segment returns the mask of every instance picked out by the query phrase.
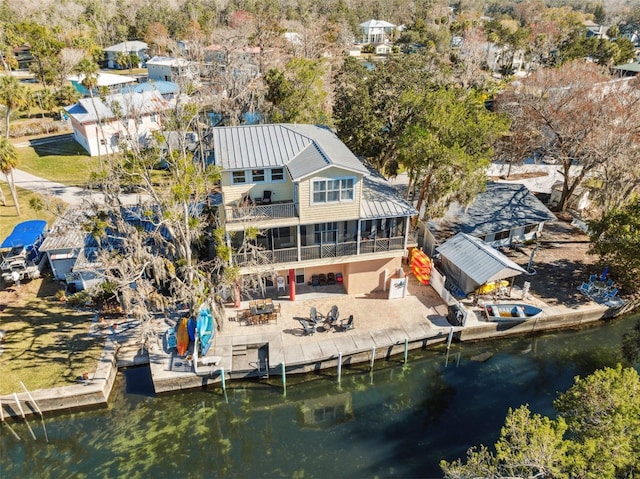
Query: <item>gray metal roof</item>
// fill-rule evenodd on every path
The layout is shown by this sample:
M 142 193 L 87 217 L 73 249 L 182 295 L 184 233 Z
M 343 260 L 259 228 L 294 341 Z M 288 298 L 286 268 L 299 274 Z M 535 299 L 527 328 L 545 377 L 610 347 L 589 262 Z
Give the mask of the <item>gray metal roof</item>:
M 151 91 L 144 91 L 137 93 L 121 93 L 107 96 L 103 102 L 100 97 L 88 98 L 82 98 L 77 104 L 64 108 L 68 113 L 81 123 L 96 122 L 99 117 L 104 120 L 109 120 L 117 117 L 114 110 L 120 110 L 121 115 L 135 116 L 164 111 L 170 108 L 170 104 L 166 101 L 158 91 L 153 90 Z
M 93 212 L 89 211 L 84 208 L 71 208 L 66 210 L 64 214 L 56 220 L 41 246 L 40 251 L 66 250 L 69 249 L 97 246 L 97 243 L 91 234 L 84 230 L 83 225 L 88 222 Z
M 398 190 L 392 185 L 379 173 L 376 170 L 370 169 L 370 175 L 363 178 L 363 192 L 360 210 L 360 217 L 363 219 L 369 219 L 390 217 L 397 216 L 410 216 L 418 214 L 417 210 L 399 194 Z
M 459 233 L 437 248 L 441 256 L 446 258 L 478 285 L 515 276 L 526 272 L 524 269 L 482 240 L 463 233 Z
M 329 129 L 313 125 L 283 124 L 265 124 L 228 127 L 216 127 L 211 130 L 211 137 L 215 164 L 226 170 L 246 170 L 256 168 L 287 167 L 292 178 L 296 181 L 310 174 L 316 173 L 322 167 L 334 166 L 365 175 L 369 173 L 367 169 L 349 149 Z
M 486 191 L 478 194 L 473 203 L 467 207 L 462 207 L 457 204 L 450 206 L 443 219 L 428 221 L 429 228 L 438 239 L 445 239 L 456 233 L 460 232 L 479 237 L 489 234 L 557 219 L 552 212 L 523 185 L 507 183 L 488 182 Z

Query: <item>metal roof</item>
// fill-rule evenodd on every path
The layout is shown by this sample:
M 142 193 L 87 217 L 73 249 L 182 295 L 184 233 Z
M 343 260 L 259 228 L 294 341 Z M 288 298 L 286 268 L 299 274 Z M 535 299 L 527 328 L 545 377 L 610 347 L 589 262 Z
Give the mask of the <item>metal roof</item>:
M 120 89 L 120 93 L 126 94 L 127 93 L 141 93 L 145 91 L 158 91 L 161 95 L 174 94 L 179 93 L 179 87 L 176 83 L 158 80 L 156 81 L 149 81 L 137 84 L 126 86 Z
M 92 235 L 85 231 L 83 225 L 88 222 L 93 214 L 93 212 L 84 208 L 68 208 L 63 215 L 56 220 L 40 248 L 40 251 L 62 250 L 87 247 L 94 247 L 98 245 Z
M 140 41 L 132 40 L 134 41 L 127 41 L 118 43 L 103 49 L 106 52 L 120 52 L 124 53 L 131 52 L 136 52 L 141 50 L 145 50 L 148 48 L 148 44 L 144 42 Z
M 427 225 L 437 239 L 446 239 L 459 231 L 474 236 L 481 237 L 489 234 L 557 219 L 552 212 L 534 195 L 525 186 L 520 184 L 488 182 L 486 191 L 479 193 L 473 203 L 466 208 L 457 204 L 451 205 L 443 218 L 429 221 Z
M 285 124 L 265 124 L 228 127 L 216 127 L 211 130 L 211 137 L 215 164 L 226 170 L 244 170 L 258 168 L 283 167 L 291 167 L 290 174 L 295 181 L 317 171 L 319 167 L 334 166 L 365 175 L 369 172 L 356 156 L 327 128 L 311 125 Z
M 370 168 L 371 175 L 363 178 L 363 191 L 360 212 L 360 219 L 366 219 L 383 218 L 397 216 L 410 216 L 418 214 L 417 210 L 399 194 L 398 190 L 392 185 L 379 173 L 375 170 Z
M 482 240 L 463 233 L 459 233 L 437 248 L 440 255 L 456 266 L 477 285 L 512 277 L 526 272 L 524 269 Z
M 64 108 L 68 113 L 81 123 L 85 123 L 96 122 L 99 114 L 100 119 L 105 120 L 113 119 L 117 116 L 113 110 L 117 105 L 122 114 L 132 116 L 164 111 L 170 108 L 170 104 L 164 99 L 158 91 L 145 91 L 138 93 L 121 93 L 107 96 L 104 101 L 98 97 L 80 99 L 77 104 Z

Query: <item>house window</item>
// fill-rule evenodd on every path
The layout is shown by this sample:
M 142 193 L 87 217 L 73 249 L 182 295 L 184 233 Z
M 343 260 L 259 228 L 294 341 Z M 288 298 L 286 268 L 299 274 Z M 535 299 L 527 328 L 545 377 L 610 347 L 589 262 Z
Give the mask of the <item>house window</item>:
M 265 181 L 265 170 L 263 169 L 255 169 L 251 171 L 252 177 L 252 182 L 257 183 L 264 183 Z
M 138 126 L 144 125 L 143 124 L 143 122 L 144 118 L 140 116 L 136 118 L 136 122 Z
M 337 243 L 338 227 L 338 222 L 330 222 L 328 223 L 314 224 L 314 244 Z
M 340 178 L 342 179 L 318 180 L 313 182 L 313 203 L 347 202 L 353 201 L 355 196 L 355 178 Z
M 505 231 L 501 231 L 495 234 L 495 241 L 506 239 L 508 239 L 510 236 L 511 231 L 509 230 L 503 230 Z
M 271 182 L 277 182 L 284 181 L 284 168 L 275 168 L 271 169 Z
M 235 171 L 233 172 L 232 173 L 232 183 L 235 184 L 242 184 L 246 183 L 245 171 Z

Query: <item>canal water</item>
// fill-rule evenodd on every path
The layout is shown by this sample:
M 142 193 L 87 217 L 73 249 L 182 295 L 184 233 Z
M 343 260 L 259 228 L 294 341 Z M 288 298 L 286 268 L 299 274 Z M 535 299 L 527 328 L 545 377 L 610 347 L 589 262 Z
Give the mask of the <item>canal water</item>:
M 462 457 L 469 446 L 495 443 L 508 409 L 527 403 L 534 412 L 554 416 L 552 402 L 558 393 L 570 387 L 575 375 L 585 376 L 604 366 L 613 366 L 621 360 L 620 349 L 621 337 L 640 317 L 635 315 L 590 329 L 479 343 L 453 344 L 448 354 L 443 347 L 409 355 L 408 366 L 402 367 L 401 357 L 375 363 L 373 374 L 369 374 L 367 364 L 344 370 L 339 385 L 335 371 L 287 378 L 286 398 L 279 376 L 258 382 L 230 383 L 225 395 L 218 387 L 154 398 L 146 368 L 130 369 L 119 377 L 109 409 L 46 418 L 47 443 L 42 425 L 33 418 L 29 422 L 37 438 L 33 440 L 24 422 L 11 423 L 21 440 L 16 440 L 5 424 L 0 431 L 0 478 L 160 478 L 164 477 L 233 478 L 442 478 L 439 461 Z

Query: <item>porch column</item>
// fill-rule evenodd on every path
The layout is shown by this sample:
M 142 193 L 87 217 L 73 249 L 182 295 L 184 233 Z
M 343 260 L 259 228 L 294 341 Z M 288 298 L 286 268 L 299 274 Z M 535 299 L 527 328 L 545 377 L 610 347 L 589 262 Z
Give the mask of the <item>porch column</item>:
M 357 242 L 357 249 L 356 254 L 359 255 L 360 253 L 361 233 L 361 224 L 362 220 L 358 220 L 357 227 L 357 236 L 356 234 Z
M 301 261 L 301 243 L 300 224 L 296 225 L 296 235 L 297 255 L 297 261 Z
M 228 231 L 225 231 L 225 236 L 226 244 L 229 250 L 230 252 L 231 250 L 231 245 L 230 236 Z M 229 259 L 229 266 L 232 266 L 232 256 L 234 255 L 231 255 Z
M 410 217 L 408 216 L 406 217 L 405 218 L 405 226 L 404 241 L 403 250 L 406 251 L 407 249 L 408 239 L 410 224 Z
M 290 299 L 291 301 L 295 301 L 295 294 L 296 280 L 295 269 L 291 268 L 293 269 L 289 269 L 289 283 Z

